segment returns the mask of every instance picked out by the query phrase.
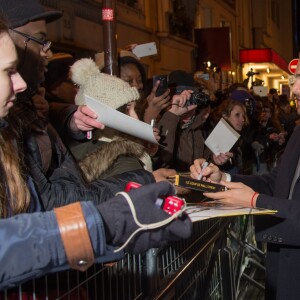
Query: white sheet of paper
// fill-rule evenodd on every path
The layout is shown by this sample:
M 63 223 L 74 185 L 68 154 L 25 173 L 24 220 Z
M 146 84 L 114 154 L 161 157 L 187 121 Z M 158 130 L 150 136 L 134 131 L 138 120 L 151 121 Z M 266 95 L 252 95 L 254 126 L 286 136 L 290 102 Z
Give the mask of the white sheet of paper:
M 236 132 L 222 117 L 206 140 L 205 144 L 215 155 L 219 155 L 221 153 L 229 152 L 240 136 L 238 132 Z
M 148 141 L 152 143 L 158 144 L 153 133 L 153 128 L 148 124 L 144 122 L 135 119 L 108 106 L 86 95 L 85 94 L 86 105 L 91 109 L 98 115 L 98 121 L 102 123 L 106 126 L 122 132 L 142 139 Z
M 200 204 L 201 205 L 189 206 L 188 207 L 186 211 L 186 212 L 189 216 L 192 222 L 195 222 L 218 217 L 223 217 L 236 216 L 252 214 L 253 215 L 271 214 L 275 214 L 277 211 L 272 210 L 252 208 L 236 207 L 232 207 L 220 204 L 221 205 L 216 205 L 216 207 L 212 206 L 213 207 L 207 207 L 203 206 Z

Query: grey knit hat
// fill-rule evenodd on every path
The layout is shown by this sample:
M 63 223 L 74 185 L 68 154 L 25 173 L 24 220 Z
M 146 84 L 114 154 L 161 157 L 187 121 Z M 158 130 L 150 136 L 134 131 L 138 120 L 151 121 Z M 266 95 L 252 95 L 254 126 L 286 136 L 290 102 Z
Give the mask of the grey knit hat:
M 0 13 L 6 20 L 8 24 L 9 28 L 15 28 L 20 27 L 30 22 L 40 20 L 44 20 L 49 23 L 58 19 L 62 16 L 62 11 L 45 11 L 39 0 L 0 0 Z
M 87 95 L 95 99 L 104 104 L 116 109 L 132 101 L 138 100 L 141 96 L 135 87 L 131 87 L 127 82 L 117 77 L 100 72 L 99 68 L 92 59 L 84 58 L 74 63 L 71 67 L 71 72 L 72 80 L 79 86 L 79 90 L 75 98 L 75 103 L 78 105 L 85 105 L 85 99 L 84 95 Z

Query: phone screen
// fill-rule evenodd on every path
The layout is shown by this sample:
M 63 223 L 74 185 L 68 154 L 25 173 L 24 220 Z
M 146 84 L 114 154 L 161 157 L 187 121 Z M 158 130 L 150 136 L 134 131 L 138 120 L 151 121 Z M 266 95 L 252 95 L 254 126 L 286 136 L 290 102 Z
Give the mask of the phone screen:
M 153 76 L 153 87 L 159 79 L 160 83 L 156 91 L 156 97 L 158 97 L 165 93 L 168 88 L 168 79 L 167 75 L 157 75 Z

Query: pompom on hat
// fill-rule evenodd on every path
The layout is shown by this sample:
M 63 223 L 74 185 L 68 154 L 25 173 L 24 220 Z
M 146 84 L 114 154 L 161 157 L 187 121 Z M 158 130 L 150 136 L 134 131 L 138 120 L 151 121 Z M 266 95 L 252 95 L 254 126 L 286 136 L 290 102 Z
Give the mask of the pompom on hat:
M 43 7 L 38 0 L 0 0 L 0 14 L 4 16 L 8 24 L 9 28 L 15 28 L 20 27 L 27 24 L 27 23 L 39 20 L 44 20 L 49 23 L 58 19 L 62 16 L 62 12 L 53 10 L 49 11 L 45 11 Z
M 84 58 L 74 63 L 71 67 L 72 80 L 79 86 L 79 90 L 75 98 L 75 103 L 78 105 L 86 105 L 84 95 L 89 96 L 104 104 L 116 109 L 132 101 L 138 100 L 141 96 L 135 87 L 131 87 L 129 84 L 118 77 L 106 74 L 100 72 L 99 68 L 92 59 Z

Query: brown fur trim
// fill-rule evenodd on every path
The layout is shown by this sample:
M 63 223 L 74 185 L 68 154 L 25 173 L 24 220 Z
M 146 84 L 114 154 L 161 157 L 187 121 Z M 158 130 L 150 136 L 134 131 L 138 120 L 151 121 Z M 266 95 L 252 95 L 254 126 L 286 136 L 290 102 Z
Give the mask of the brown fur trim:
M 118 139 L 105 144 L 97 149 L 96 151 L 82 159 L 79 163 L 79 165 L 83 172 L 88 182 L 90 182 L 96 179 L 111 167 L 117 158 L 121 155 L 135 156 L 139 159 L 141 159 L 145 152 L 144 147 L 141 145 L 131 140 L 122 139 Z

